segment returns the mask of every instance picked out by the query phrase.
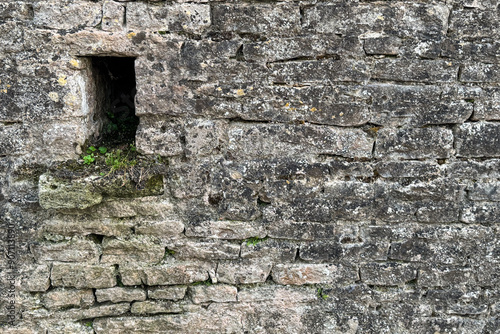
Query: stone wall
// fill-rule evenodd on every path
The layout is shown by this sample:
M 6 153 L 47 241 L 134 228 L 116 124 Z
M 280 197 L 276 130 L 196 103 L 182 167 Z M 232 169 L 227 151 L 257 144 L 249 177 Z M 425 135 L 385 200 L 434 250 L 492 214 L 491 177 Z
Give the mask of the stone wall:
M 349 1 L 220 1 L 0 0 L 0 179 L 1 261 L 0 333 L 500 333 L 500 78 L 499 5 L 493 0 Z M 90 56 L 134 57 L 137 91 L 135 106 L 140 122 L 135 139 L 138 151 L 155 162 L 162 186 L 147 190 L 136 189 L 129 178 L 113 192 L 102 186 L 100 174 L 58 179 L 53 171 L 68 172 L 65 163 L 75 159 L 82 166 L 81 155 L 101 130 L 98 107 L 99 82 L 95 80 Z

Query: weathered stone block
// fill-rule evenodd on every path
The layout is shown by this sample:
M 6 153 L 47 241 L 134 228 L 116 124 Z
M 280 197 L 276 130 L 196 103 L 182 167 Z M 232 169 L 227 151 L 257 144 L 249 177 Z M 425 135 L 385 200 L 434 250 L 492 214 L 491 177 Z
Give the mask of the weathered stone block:
M 432 60 L 409 61 L 407 60 L 380 60 L 375 63 L 375 65 L 371 78 L 385 80 L 391 80 L 403 82 L 422 82 L 426 83 L 443 82 L 451 82 L 456 80 L 458 72 L 459 65 L 450 61 Z
M 165 156 L 172 156 L 181 155 L 184 151 L 181 138 L 181 130 L 178 124 L 163 121 L 153 120 L 149 118 L 143 118 L 137 130 L 136 137 L 136 144 L 138 150 L 145 154 L 149 154 Z
M 51 282 L 53 286 L 70 287 L 74 287 L 78 289 L 85 288 L 106 288 L 116 286 L 116 275 L 114 266 L 96 265 L 72 264 L 64 264 L 54 263 L 52 267 L 51 276 Z
M 172 4 L 154 4 L 139 2 L 134 2 L 127 5 L 126 17 L 128 29 L 142 31 L 170 31 L 175 32 L 184 31 L 194 33 L 201 33 L 211 24 L 210 9 L 209 5 L 205 4 L 180 4 L 176 3 Z M 143 14 L 148 12 L 148 16 Z
M 186 145 L 185 143 L 186 156 L 191 157 L 202 156 L 220 153 L 225 145 L 225 140 L 227 129 L 227 122 L 223 121 L 218 121 L 204 120 L 202 121 L 193 121 L 187 124 L 185 130 L 186 131 L 185 138 Z
M 298 247 L 296 244 L 285 241 L 271 240 L 263 240 L 253 245 L 251 241 L 243 242 L 241 245 L 241 251 L 240 258 L 266 259 L 275 262 L 290 262 L 294 261 L 296 256 Z
M 452 264 L 456 265 L 465 263 L 468 249 L 472 252 L 471 245 L 467 245 L 467 243 L 462 241 L 456 241 L 453 245 L 433 240 L 433 244 L 431 248 L 431 242 L 428 240 L 414 238 L 403 242 L 392 243 L 389 252 L 389 259 L 416 262 L 431 262 L 439 264 Z
M 304 10 L 303 28 L 317 32 L 347 35 L 368 33 L 380 31 L 394 31 L 402 37 L 415 36 L 438 38 L 446 33 L 449 9 L 442 4 L 436 5 L 419 4 L 413 3 L 409 4 L 395 3 L 385 4 L 357 3 L 333 4 L 326 3 L 313 6 Z M 411 19 L 419 16 L 418 20 Z
M 417 278 L 417 267 L 408 264 L 390 263 L 368 263 L 360 266 L 360 270 L 361 280 L 367 284 L 372 285 L 400 285 L 413 280 Z
M 485 88 L 481 91 L 483 92 L 482 96 L 474 100 L 474 113 L 472 117 L 473 120 L 494 120 L 500 120 L 500 89 L 496 88 Z
M 495 41 L 490 42 L 478 40 L 466 41 L 460 38 L 456 39 L 445 39 L 441 44 L 441 56 L 452 59 L 456 59 L 489 63 L 495 63 L 498 59 L 498 51 L 500 47 L 499 43 Z
M 33 142 L 32 135 L 24 125 L 18 124 L 7 125 L 0 124 L 0 155 L 4 156 L 9 155 L 13 155 L 26 154 L 32 147 Z
M 339 265 L 327 264 L 290 264 L 284 265 L 278 264 L 273 267 L 272 274 L 273 279 L 276 283 L 286 285 L 320 284 L 349 284 L 359 279 L 357 269 L 354 267 L 337 264 Z
M 93 234 L 109 236 L 125 236 L 131 234 L 135 222 L 128 220 L 104 218 L 96 221 L 93 217 L 89 217 L 85 215 L 78 215 L 76 216 L 56 216 L 45 222 L 45 223 L 41 228 L 41 233 L 47 235 L 51 235 L 53 234 L 66 236 L 85 235 Z
M 237 297 L 238 291 L 236 287 L 228 285 L 222 284 L 216 284 L 218 285 L 206 286 L 201 285 L 195 286 L 191 286 L 189 289 L 192 301 L 196 304 L 211 302 L 237 302 Z
M 268 229 L 268 236 L 272 238 L 283 239 L 307 240 L 326 239 L 331 238 L 335 236 L 335 226 L 331 224 L 308 222 L 279 221 L 278 221 L 271 223 Z
M 181 306 L 171 301 L 151 301 L 147 300 L 147 301 L 134 302 L 131 306 L 130 312 L 133 314 L 137 314 L 141 315 L 148 314 L 174 313 L 182 313 L 183 310 Z
M 62 318 L 66 318 L 75 320 L 90 319 L 98 318 L 103 317 L 112 317 L 122 315 L 130 311 L 130 303 L 118 303 L 120 304 L 102 305 L 93 307 L 86 309 L 75 309 L 62 312 L 62 311 L 57 315 Z
M 459 80 L 463 82 L 472 82 L 476 83 L 478 82 L 482 83 L 487 82 L 500 82 L 500 73 L 499 75 L 500 66 L 496 64 L 485 64 L 477 62 L 469 65 L 465 65 L 461 73 Z
M 470 95 L 451 89 L 444 89 L 438 86 L 409 86 L 386 84 L 380 84 L 376 85 L 367 85 L 365 89 L 373 101 L 371 108 L 371 122 L 377 124 L 384 126 L 405 126 L 418 127 L 428 125 L 439 124 L 462 123 L 468 119 L 472 114 L 474 109 L 474 103 L 471 103 Z
M 405 129 L 384 129 L 378 130 L 375 152 L 375 156 L 380 158 L 384 157 L 408 159 L 436 158 L 440 159 L 449 157 L 453 149 L 453 134 L 451 130 L 443 128 L 427 128 Z
M 209 334 L 215 334 L 220 333 L 221 328 L 230 333 L 237 333 L 241 330 L 241 326 L 243 319 L 242 313 L 229 309 L 218 310 L 212 308 L 209 310 L 177 314 L 151 316 L 131 317 L 121 317 L 98 319 L 94 322 L 94 329 L 99 334 L 103 333 L 114 334 L 124 333 L 127 334 L 137 333 L 138 328 L 144 333 L 176 332 L 181 333 L 193 332 L 193 329 L 198 328 L 204 333 Z
M 102 16 L 102 8 L 100 3 L 87 2 L 83 3 L 65 0 L 63 1 L 46 1 L 42 3 L 37 3 L 33 6 L 34 14 L 34 21 L 35 25 L 41 28 L 60 29 L 70 29 L 74 27 L 75 20 L 85 27 L 95 27 L 101 22 Z
M 420 178 L 425 180 L 432 179 L 444 174 L 444 171 L 442 171 L 437 163 L 414 161 L 391 161 L 387 162 L 381 161 L 383 162 L 378 163 L 375 167 L 379 175 L 384 178 Z
M 246 284 L 261 283 L 265 282 L 271 271 L 272 263 L 268 261 L 244 260 L 239 261 L 227 262 L 220 262 L 218 265 L 216 275 L 218 282 L 230 284 Z
M 257 87 L 249 94 L 254 98 L 242 105 L 242 109 L 239 115 L 242 119 L 248 120 L 284 122 L 305 121 L 317 124 L 322 124 L 344 126 L 357 126 L 365 124 L 370 121 L 371 117 L 369 98 L 368 94 L 356 87 L 338 85 L 333 87 L 327 86 L 318 86 L 295 87 L 283 86 Z
M 500 157 L 500 124 L 496 123 L 480 122 L 475 122 L 473 123 L 466 123 L 459 126 L 456 135 L 456 148 L 458 156 L 467 157 Z
M 363 55 L 362 44 L 357 40 L 349 38 L 344 38 L 333 36 L 327 39 L 315 38 L 317 37 L 309 37 L 279 38 L 269 38 L 267 41 L 244 44 L 242 50 L 244 59 L 248 61 L 273 62 L 286 60 L 291 61 L 301 59 L 316 59 L 333 55 Z
M 368 242 L 370 241 L 361 242 L 358 236 L 341 236 L 339 241 L 318 241 L 301 245 L 299 255 L 303 261 L 335 263 L 339 261 L 346 261 L 357 262 L 361 260 L 385 260 L 387 257 L 387 251 L 390 245 L 386 242 L 378 241 Z
M 165 254 L 165 250 L 164 246 L 160 245 L 158 241 L 149 237 L 134 236 L 127 239 L 121 239 L 105 237 L 102 243 L 102 252 L 101 263 L 122 263 L 131 262 L 154 263 L 159 263 Z
M 98 245 L 94 242 L 89 240 L 85 240 L 77 238 L 74 238 L 68 242 L 60 243 L 45 243 L 35 244 L 33 247 L 33 252 L 37 261 L 48 261 L 71 262 L 78 262 L 99 263 L 100 251 Z
M 488 179 L 494 178 L 498 178 L 500 174 L 500 159 L 490 159 L 485 161 L 459 161 L 448 164 L 444 166 L 446 172 L 449 176 L 453 178 L 466 179 L 474 179 L 476 180 L 485 178 Z
M 61 179 L 49 174 L 40 175 L 39 182 L 39 195 L 40 205 L 45 209 L 74 209 L 72 208 L 84 209 L 99 204 L 102 200 L 102 194 L 94 191 L 91 182 L 86 182 L 82 180 L 84 182 L 79 182 Z
M 240 240 L 252 237 L 258 237 L 262 238 L 266 236 L 266 231 L 265 226 L 261 223 L 254 221 L 249 222 L 241 221 L 212 220 L 210 221 L 204 221 L 200 222 L 194 221 L 189 222 L 186 228 L 185 234 L 189 237 L 200 237 L 214 239 L 231 239 Z
M 141 266 L 137 264 L 126 264 L 120 266 L 119 271 L 124 285 L 139 285 L 144 284 L 152 286 L 155 285 L 169 285 L 188 284 L 209 279 L 209 272 L 214 272 L 215 268 L 215 264 L 204 262 L 193 261 L 185 262 L 171 260 L 161 265 L 149 267 Z
M 48 292 L 44 295 L 42 301 L 45 308 L 52 309 L 60 309 L 70 307 L 75 307 L 86 308 L 93 304 L 95 299 L 92 290 L 74 290 L 56 289 Z
M 400 38 L 393 36 L 375 36 L 373 37 L 369 37 L 364 40 L 363 45 L 364 52 L 368 55 L 398 55 L 399 51 L 399 47 L 401 46 L 402 42 Z
M 283 303 L 291 304 L 300 303 L 309 303 L 317 300 L 317 289 L 309 287 L 281 286 L 260 286 L 258 287 L 243 287 L 238 292 L 238 301 L 248 303 L 260 303 L 264 302 Z
M 228 135 L 229 139 L 228 152 L 235 158 L 246 158 L 250 157 L 269 158 L 281 156 L 292 156 L 312 154 L 331 154 L 349 157 L 370 157 L 373 143 L 373 140 L 366 134 L 360 130 L 356 129 L 342 129 L 324 126 L 304 125 L 284 125 L 280 124 L 260 125 L 255 125 L 243 123 L 235 123 L 230 126 Z
M 473 201 L 493 201 L 497 202 L 500 201 L 500 184 L 497 182 L 493 182 L 491 183 L 476 183 L 475 182 L 473 186 L 469 186 L 467 190 L 468 198 Z
M 500 219 L 500 202 L 484 202 L 482 203 L 472 203 L 464 206 L 461 214 L 460 219 L 462 222 L 474 224 L 475 223 L 497 223 Z
M 165 287 L 149 288 L 147 294 L 148 298 L 155 299 L 161 299 L 172 300 L 176 301 L 184 298 L 186 294 L 187 288 L 186 286 L 168 286 L 170 287 Z
M 140 221 L 139 225 L 135 226 L 135 233 L 139 235 L 146 235 L 161 238 L 165 238 L 169 237 L 178 236 L 184 231 L 184 224 L 180 220 L 176 220 L 164 219 L 166 220 L 152 221 Z
M 229 32 L 233 32 L 241 34 L 255 34 L 288 35 L 298 32 L 300 24 L 300 18 L 299 5 L 292 3 L 280 3 L 278 4 L 229 4 L 227 5 L 217 4 L 212 7 L 213 27 L 216 31 Z
M 274 63 L 271 67 L 272 71 L 270 78 L 274 83 L 285 84 L 326 84 L 332 82 L 362 82 L 369 79 L 369 69 L 366 63 L 359 61 L 351 60 L 347 60 L 325 59 L 327 60 L 299 61 L 279 63 Z
M 450 33 L 461 39 L 476 39 L 487 38 L 493 35 L 499 27 L 497 12 L 490 10 L 484 10 L 476 8 L 472 10 L 466 8 L 462 10 L 454 10 L 451 16 L 450 25 Z
M 462 205 L 457 202 L 453 202 L 429 200 L 425 201 L 414 203 L 414 206 L 418 208 L 415 214 L 418 222 L 429 223 L 452 223 L 460 221 L 460 215 L 462 211 Z
M 21 26 L 13 22 L 8 22 L 4 24 L 0 24 L 0 34 L 5 37 L 0 41 L 0 45 L 5 52 L 20 52 L 22 49 L 22 45 L 21 41 L 23 37 L 23 30 Z M 14 109 L 10 112 L 21 111 L 16 107 L 16 103 L 7 97 L 6 99 L 9 89 L 13 86 L 9 84 L 9 86 L 5 88 L 0 96 L 0 99 L 8 101 L 10 106 Z M 7 111 L 4 105 L 0 112 L 0 118 L 2 117 L 2 113 Z
M 191 259 L 193 258 L 210 260 L 223 259 L 236 259 L 239 257 L 240 249 L 240 245 L 238 244 L 220 240 L 206 240 L 198 241 L 187 239 L 179 239 L 181 240 L 168 245 L 168 248 L 176 252 L 176 257 L 180 259 Z
M 143 289 L 138 289 L 119 287 L 112 287 L 114 288 L 102 289 L 98 289 L 94 292 L 98 303 L 100 303 L 109 301 L 113 303 L 127 302 L 138 301 L 142 301 L 146 300 L 146 291 Z
M 32 8 L 29 4 L 22 1 L 11 1 L 5 2 L 0 3 L 0 21 L 11 20 L 24 20 L 32 18 Z
M 43 292 L 48 290 L 50 286 L 50 267 L 47 265 L 32 265 L 26 267 L 24 272 L 22 276 L 20 287 L 22 291 L 39 292 Z
M 417 280 L 419 286 L 428 287 L 434 287 L 438 286 L 445 287 L 455 287 L 464 284 L 471 285 L 475 283 L 474 269 L 467 267 L 462 267 L 436 266 L 428 265 L 419 268 L 418 281 Z
M 104 1 L 102 9 L 102 29 L 106 31 L 119 31 L 123 29 L 123 25 L 125 22 L 125 6 L 122 5 L 113 1 Z

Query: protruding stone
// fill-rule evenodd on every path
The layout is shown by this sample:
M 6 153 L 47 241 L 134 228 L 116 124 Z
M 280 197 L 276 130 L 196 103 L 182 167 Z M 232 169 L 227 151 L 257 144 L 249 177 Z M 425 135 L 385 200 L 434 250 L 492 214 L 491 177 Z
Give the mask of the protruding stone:
M 68 242 L 56 243 L 47 243 L 35 244 L 33 247 L 33 251 L 36 258 L 40 261 L 81 262 L 95 263 L 99 262 L 100 250 L 97 244 L 90 240 L 85 240 L 77 238 L 74 238 Z
M 52 267 L 51 280 L 53 286 L 70 287 L 74 287 L 78 289 L 85 288 L 106 288 L 116 286 L 116 275 L 114 266 L 96 265 L 72 264 L 66 264 L 54 263 Z
M 84 209 L 99 204 L 102 200 L 102 196 L 100 192 L 95 192 L 90 181 L 85 183 L 68 180 L 64 180 L 48 174 L 40 175 L 39 182 L 39 195 L 40 205 L 45 209 Z
M 46 308 L 51 309 L 60 309 L 64 308 L 73 307 L 87 308 L 94 303 L 94 295 L 92 290 L 87 290 L 57 289 L 47 292 L 43 297 L 43 304 Z

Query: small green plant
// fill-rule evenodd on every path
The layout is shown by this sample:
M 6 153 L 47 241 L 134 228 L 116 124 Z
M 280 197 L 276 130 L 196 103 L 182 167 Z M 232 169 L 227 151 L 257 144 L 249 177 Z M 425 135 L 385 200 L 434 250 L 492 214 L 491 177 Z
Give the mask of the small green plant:
M 132 152 L 136 152 L 137 150 L 136 146 L 132 143 L 131 145 L 130 143 L 130 151 Z
M 165 256 L 171 256 L 175 254 L 175 251 L 173 250 L 169 250 L 171 249 L 166 248 L 165 252 Z
M 128 153 L 124 155 L 122 150 L 118 149 L 114 151 L 106 153 L 105 158 L 105 162 L 107 166 L 111 168 L 111 172 L 122 169 L 125 169 L 129 167 L 135 166 L 138 162 L 134 159 L 135 160 L 129 160 L 128 157 Z
M 325 294 L 322 288 L 318 288 L 317 290 L 317 294 L 318 298 L 323 298 L 321 299 L 326 300 L 330 297 L 326 294 Z
M 82 157 L 84 162 L 84 164 L 85 164 L 89 165 L 95 161 L 96 157 L 94 154 L 88 154 L 90 155 L 86 155 Z
M 103 146 L 99 147 L 99 151 L 101 154 L 105 154 L 107 152 L 107 148 L 105 147 L 101 147 Z
M 259 243 L 268 239 L 268 237 L 262 238 L 256 237 L 252 237 L 246 240 L 246 245 L 248 246 L 252 245 L 253 246 L 257 245 Z
M 204 281 L 200 281 L 192 283 L 192 286 L 196 286 L 200 285 L 211 286 L 213 284 L 210 279 L 208 279 Z
M 93 322 L 89 321 L 83 324 L 86 325 L 84 326 L 91 328 L 93 328 Z

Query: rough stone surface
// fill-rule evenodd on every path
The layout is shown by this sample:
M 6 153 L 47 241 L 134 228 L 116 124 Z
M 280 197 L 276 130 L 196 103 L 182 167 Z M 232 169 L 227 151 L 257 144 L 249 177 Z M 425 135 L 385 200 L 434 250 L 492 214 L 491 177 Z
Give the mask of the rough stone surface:
M 73 263 L 71 264 L 59 264 L 57 263 L 52 265 L 51 278 L 51 285 L 56 286 L 82 288 L 104 288 L 116 286 L 115 268 L 113 266 L 99 265 L 86 265 Z
M 500 327 L 500 23 L 498 0 L 297 1 L 143 0 L 0 0 L 0 237 L 0 334 L 99 333 L 215 333 L 314 333 L 459 333 L 498 334 Z M 119 170 L 110 171 L 111 158 L 118 148 L 132 160 Z M 83 163 L 91 145 L 101 161 Z M 122 71 L 124 61 L 131 65 L 128 72 Z
M 138 301 L 142 301 L 146 299 L 146 291 L 142 289 L 136 289 L 117 287 L 112 288 L 104 289 L 97 289 L 95 292 L 96 299 L 98 303 L 109 301 L 113 303 L 126 302 Z
M 94 295 L 92 290 L 70 290 L 59 289 L 50 291 L 44 295 L 43 304 L 46 308 L 51 309 L 58 309 L 72 307 L 79 307 L 86 308 L 94 303 Z
M 211 302 L 236 302 L 238 292 L 236 287 L 230 285 L 218 284 L 217 285 L 207 286 L 203 286 L 201 285 L 190 287 L 190 293 L 193 303 L 197 304 Z

